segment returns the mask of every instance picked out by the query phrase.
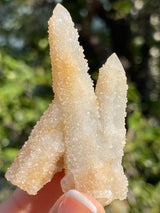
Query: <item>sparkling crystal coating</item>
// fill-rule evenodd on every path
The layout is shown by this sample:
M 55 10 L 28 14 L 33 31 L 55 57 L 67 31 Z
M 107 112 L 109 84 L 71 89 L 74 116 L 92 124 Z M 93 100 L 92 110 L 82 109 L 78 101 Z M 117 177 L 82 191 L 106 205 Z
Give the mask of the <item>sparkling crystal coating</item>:
M 94 197 L 104 205 L 108 204 L 115 199 L 125 199 L 127 194 L 127 187 L 128 183 L 121 164 L 126 133 L 125 126 L 127 86 L 125 72 L 116 54 L 112 54 L 100 70 L 95 93 L 92 81 L 88 73 L 88 65 L 83 53 L 83 49 L 79 44 L 77 31 L 67 10 L 59 4 L 54 8 L 53 15 L 49 21 L 49 33 L 50 53 L 52 65 L 53 87 L 55 98 L 53 102 L 32 131 L 31 135 L 20 151 L 12 166 L 8 170 L 6 176 L 13 184 L 17 185 L 31 194 L 36 194 L 39 189 L 46 183 L 51 180 L 52 176 L 58 171 L 65 167 L 65 175 L 61 182 L 62 188 L 64 192 L 74 188 L 79 191 L 84 192 Z
M 53 102 L 45 112 L 32 131 L 31 134 L 19 152 L 16 158 L 9 169 L 8 169 L 5 177 L 15 185 L 26 191 L 30 194 L 35 195 L 43 186 L 45 184 L 50 181 L 55 173 L 63 168 L 63 160 L 64 148 L 63 135 L 63 131 L 61 131 L 63 127 L 61 112 L 58 106 Z

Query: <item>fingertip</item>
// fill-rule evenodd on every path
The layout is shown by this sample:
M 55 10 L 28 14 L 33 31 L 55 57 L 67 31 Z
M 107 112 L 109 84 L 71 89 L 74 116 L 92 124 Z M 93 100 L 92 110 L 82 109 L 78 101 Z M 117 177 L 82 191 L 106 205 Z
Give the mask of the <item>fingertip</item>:
M 30 195 L 28 194 L 24 191 L 18 188 L 17 188 L 11 196 L 5 201 L 0 205 L 0 213 L 2 212 L 5 213 L 9 213 L 28 212 L 32 213 L 39 212 L 48 212 L 49 210 L 56 201 L 63 193 L 61 189 L 61 187 L 60 182 L 64 175 L 64 171 L 63 171 L 56 174 L 55 175 L 51 181 L 52 182 L 47 183 L 37 194 L 38 195 Z M 28 209 L 29 207 L 29 211 Z
M 91 197 L 87 195 L 76 190 L 70 190 L 61 197 L 58 200 L 55 204 L 50 210 L 49 213 L 83 213 L 105 213 L 104 209 L 98 201 Z

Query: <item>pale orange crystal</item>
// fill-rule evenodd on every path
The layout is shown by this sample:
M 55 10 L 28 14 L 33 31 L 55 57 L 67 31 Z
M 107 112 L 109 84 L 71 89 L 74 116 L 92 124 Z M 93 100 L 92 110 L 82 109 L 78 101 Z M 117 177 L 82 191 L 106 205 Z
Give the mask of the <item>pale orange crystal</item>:
M 55 173 L 65 167 L 65 175 L 61 182 L 62 188 L 64 192 L 74 188 L 82 192 L 84 192 L 94 197 L 104 205 L 108 204 L 115 199 L 125 199 L 127 195 L 127 187 L 128 183 L 121 164 L 126 131 L 125 126 L 127 86 L 125 72 L 116 54 L 112 54 L 100 70 L 99 76 L 96 88 L 96 92 L 94 92 L 93 84 L 87 72 L 88 68 L 87 62 L 84 58 L 83 50 L 78 41 L 78 34 L 75 28 L 69 13 L 64 7 L 58 4 L 54 10 L 53 15 L 49 21 L 49 34 L 50 52 L 52 65 L 53 83 L 53 89 L 55 93 L 55 99 L 44 114 L 33 130 L 27 142 L 23 146 L 14 162 L 8 170 L 6 174 L 6 178 L 30 194 L 35 194 L 48 182 L 49 182 Z

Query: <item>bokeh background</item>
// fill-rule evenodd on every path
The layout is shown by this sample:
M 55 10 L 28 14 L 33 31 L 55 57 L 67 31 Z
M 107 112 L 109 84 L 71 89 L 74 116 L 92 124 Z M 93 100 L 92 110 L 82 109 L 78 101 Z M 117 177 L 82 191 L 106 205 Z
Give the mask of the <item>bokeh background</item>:
M 106 208 L 106 212 L 119 213 L 160 213 L 160 0 L 97 0 L 93 1 L 89 0 L 18 0 L 0 0 L 0 124 L 0 201 L 3 201 L 14 190 L 14 186 L 5 180 L 4 175 L 7 169 L 17 154 L 19 149 L 26 140 L 31 130 L 46 108 L 53 98 L 52 86 L 51 67 L 49 55 L 48 35 L 47 31 L 48 25 L 48 20 L 56 3 L 60 2 L 69 10 L 80 34 L 80 42 L 83 46 L 86 57 L 89 63 L 90 73 L 95 83 L 98 75 L 98 70 L 112 52 L 116 52 L 120 58 L 127 74 L 129 87 L 128 94 L 128 105 L 127 110 L 128 116 L 126 120 L 127 132 L 127 143 L 125 147 L 125 154 L 123 161 L 125 172 L 129 180 L 129 191 L 127 200 L 123 201 L 116 201 Z

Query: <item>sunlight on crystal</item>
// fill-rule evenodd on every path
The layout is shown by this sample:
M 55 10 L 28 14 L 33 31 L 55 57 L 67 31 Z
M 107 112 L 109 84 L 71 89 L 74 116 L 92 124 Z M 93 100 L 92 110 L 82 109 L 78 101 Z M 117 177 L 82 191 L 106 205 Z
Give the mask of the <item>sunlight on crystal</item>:
M 56 172 L 65 169 L 65 175 L 61 181 L 61 185 L 63 192 L 67 191 L 74 188 L 95 197 L 103 205 L 109 204 L 115 199 L 126 199 L 128 188 L 128 182 L 123 170 L 122 163 L 123 150 L 126 140 L 126 132 L 125 125 L 127 94 L 128 89 L 126 75 L 122 65 L 116 54 L 112 54 L 100 70 L 96 86 L 95 93 L 93 83 L 88 73 L 88 64 L 83 53 L 84 51 L 80 45 L 78 39 L 78 31 L 74 28 L 74 24 L 68 11 L 62 5 L 58 4 L 55 8 L 52 16 L 49 20 L 49 38 L 52 73 L 54 81 L 53 89 L 56 97 L 49 106 L 35 126 L 28 139 L 23 146 L 17 157 L 11 166 L 7 171 L 6 178 L 19 187 L 30 194 L 35 195 L 53 176 Z M 93 20 L 93 30 L 103 29 L 104 23 L 98 18 Z M 23 118 L 22 112 L 18 111 L 14 113 L 14 118 L 18 124 Z M 47 43 L 45 39 L 41 39 L 38 43 L 42 49 Z M 17 37 L 11 38 L 15 42 Z

